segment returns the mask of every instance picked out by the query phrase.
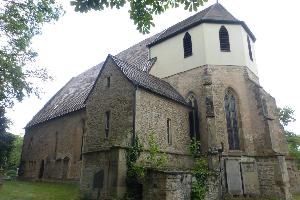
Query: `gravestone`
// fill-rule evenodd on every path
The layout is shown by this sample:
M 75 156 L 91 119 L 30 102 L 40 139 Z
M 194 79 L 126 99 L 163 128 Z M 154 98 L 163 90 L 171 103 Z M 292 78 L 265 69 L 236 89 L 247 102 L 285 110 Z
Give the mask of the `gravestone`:
M 243 181 L 244 193 L 246 195 L 256 196 L 259 195 L 259 183 L 257 171 L 257 167 L 255 162 L 242 162 L 241 165 Z
M 229 158 L 228 157 L 225 161 L 227 182 L 228 193 L 231 195 L 235 196 L 239 196 L 243 195 L 243 189 L 241 173 L 241 169 L 239 159 Z

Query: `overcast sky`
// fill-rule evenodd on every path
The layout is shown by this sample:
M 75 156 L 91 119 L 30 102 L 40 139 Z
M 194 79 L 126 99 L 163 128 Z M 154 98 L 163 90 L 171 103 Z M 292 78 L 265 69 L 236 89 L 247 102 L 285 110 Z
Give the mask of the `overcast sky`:
M 26 98 L 22 103 L 17 103 L 14 108 L 8 111 L 8 115 L 13 122 L 10 131 L 15 134 L 23 134 L 25 126 L 30 120 L 55 93 L 68 81 L 73 77 L 101 62 L 106 58 L 107 54 L 115 54 L 150 36 L 163 30 L 195 13 L 191 13 L 182 9 L 174 9 L 155 17 L 155 26 L 149 35 L 143 35 L 138 32 L 130 19 L 126 8 L 119 10 L 110 10 L 98 12 L 92 12 L 85 14 L 79 13 L 75 13 L 67 0 L 62 0 L 66 13 L 56 24 L 45 25 L 43 29 L 43 34 L 34 38 L 33 45 L 39 55 L 37 62 L 48 69 L 50 74 L 56 79 L 43 85 L 44 92 L 39 100 L 35 97 Z M 257 63 L 259 72 L 260 82 L 266 91 L 276 98 L 278 107 L 289 106 L 296 110 L 295 115 L 298 122 L 293 123 L 289 128 L 290 130 L 300 134 L 300 72 L 299 67 L 300 49 L 300 10 L 300 0 L 294 0 L 279 1 L 273 0 L 218 0 L 222 5 L 237 18 L 246 22 L 257 39 L 255 46 Z M 217 1 L 210 0 L 205 5 L 203 9 Z

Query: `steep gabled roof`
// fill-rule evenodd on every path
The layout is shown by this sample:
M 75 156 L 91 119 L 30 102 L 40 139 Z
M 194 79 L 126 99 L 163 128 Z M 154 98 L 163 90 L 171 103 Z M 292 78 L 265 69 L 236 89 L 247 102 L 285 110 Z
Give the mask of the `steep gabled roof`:
M 182 96 L 168 83 L 146 72 L 139 69 L 139 67 L 135 66 L 124 61 L 114 56 L 109 55 L 120 69 L 122 72 L 133 84 L 150 91 L 152 92 L 173 100 L 182 104 L 187 105 L 186 102 Z
M 255 41 L 255 37 L 253 34 L 244 22 L 237 19 L 223 7 L 220 3 L 216 3 L 209 7 L 184 20 L 170 27 L 163 32 L 152 42 L 148 44 L 149 47 L 153 46 L 165 40 L 185 31 L 198 25 L 202 23 L 213 23 L 234 24 L 238 24 L 242 25 L 252 39 L 254 41 Z
M 32 119 L 26 126 L 25 129 L 33 126 L 66 114 L 85 108 L 85 101 L 88 96 L 102 67 L 103 62 L 73 78 L 51 98 L 44 106 Z M 126 60 L 130 64 L 136 64 L 140 63 L 138 66 L 143 70 L 147 71 L 152 65 L 154 61 L 152 60 L 148 60 L 148 49 L 145 44 L 147 44 L 155 39 L 157 35 L 156 35 L 144 40 L 133 46 L 123 51 L 116 55 L 118 58 Z

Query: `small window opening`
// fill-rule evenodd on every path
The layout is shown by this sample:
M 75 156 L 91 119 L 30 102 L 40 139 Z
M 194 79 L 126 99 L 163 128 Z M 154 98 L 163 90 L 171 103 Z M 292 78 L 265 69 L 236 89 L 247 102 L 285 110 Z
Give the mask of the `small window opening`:
M 251 43 L 248 35 L 247 37 L 248 49 L 250 60 L 253 61 L 253 56 L 252 54 Z
M 192 55 L 192 43 L 190 34 L 188 32 L 186 33 L 185 34 L 183 40 L 184 54 L 184 58 L 188 57 Z
M 109 125 L 110 121 L 109 123 L 110 119 L 110 111 L 106 111 L 108 112 L 105 112 L 105 137 L 108 138 L 109 134 Z
M 110 76 L 106 78 L 106 87 L 110 87 L 111 77 Z
M 220 50 L 223 52 L 230 52 L 230 48 L 229 35 L 227 29 L 226 30 L 225 26 L 221 26 L 220 30 L 219 31 L 220 48 Z
M 167 121 L 167 140 L 169 145 L 172 144 L 171 129 L 171 119 L 168 118 Z

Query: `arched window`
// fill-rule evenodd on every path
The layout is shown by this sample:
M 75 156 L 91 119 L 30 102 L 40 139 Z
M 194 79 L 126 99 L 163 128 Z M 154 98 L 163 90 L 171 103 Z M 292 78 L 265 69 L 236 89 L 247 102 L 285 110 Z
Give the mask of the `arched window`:
M 192 43 L 190 34 L 187 32 L 186 32 L 183 39 L 184 56 L 184 58 L 188 57 L 192 55 Z
M 190 105 L 193 109 L 189 112 L 189 117 L 190 135 L 191 139 L 196 138 L 198 140 L 200 140 L 199 131 L 199 123 L 198 106 L 197 101 L 193 95 L 191 95 L 188 99 L 188 101 Z
M 236 95 L 234 93 L 231 89 L 227 89 L 225 93 L 225 97 L 224 100 L 225 104 L 225 108 L 227 127 L 228 137 L 229 149 L 232 150 L 239 150 L 240 148 L 239 133 L 238 114 L 238 108 Z
M 248 49 L 250 60 L 253 61 L 252 51 L 251 46 L 250 40 L 248 35 L 247 37 Z
M 221 26 L 220 30 L 219 31 L 220 48 L 220 50 L 223 52 L 230 52 L 230 46 L 229 35 L 227 29 L 226 30 L 225 26 Z

